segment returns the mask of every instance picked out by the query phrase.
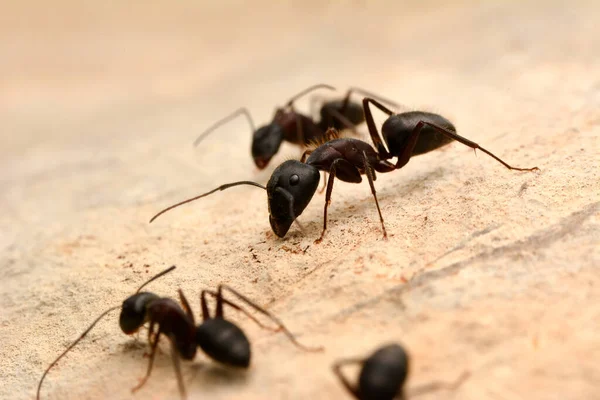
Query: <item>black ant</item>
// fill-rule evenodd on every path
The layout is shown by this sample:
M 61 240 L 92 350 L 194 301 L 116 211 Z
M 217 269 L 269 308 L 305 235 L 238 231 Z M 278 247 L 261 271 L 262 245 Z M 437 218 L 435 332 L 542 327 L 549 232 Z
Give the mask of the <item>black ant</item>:
M 404 391 L 404 386 L 409 370 L 409 358 L 403 347 L 396 343 L 382 346 L 366 359 L 355 358 L 339 360 L 332 367 L 333 371 L 349 393 L 358 400 L 391 400 L 395 399 L 402 400 L 406 399 Z M 453 383 L 436 382 L 411 390 L 410 398 L 432 391 L 441 389 L 455 390 L 469 375 L 466 371 Z M 351 364 L 361 364 L 361 369 L 357 385 L 353 386 L 341 372 L 342 367 Z
M 193 314 L 186 298 L 181 290 L 179 290 L 181 306 L 170 298 L 162 298 L 152 293 L 139 291 L 147 284 L 175 269 L 175 265 L 144 282 L 135 294 L 126 299 L 121 306 L 112 307 L 104 312 L 46 369 L 38 385 L 37 398 L 39 400 L 42 383 L 49 370 L 69 351 L 92 330 L 92 329 L 105 315 L 121 307 L 119 322 L 122 331 L 126 334 L 130 335 L 138 331 L 146 322 L 150 323 L 148 337 L 151 350 L 146 374 L 132 390 L 134 392 L 141 388 L 150 376 L 157 347 L 161 334 L 167 336 L 171 343 L 171 353 L 181 398 L 185 398 L 186 394 L 181 372 L 179 359 L 192 360 L 195 356 L 198 346 L 212 359 L 228 366 L 243 368 L 249 367 L 251 355 L 250 344 L 245 334 L 238 326 L 224 318 L 223 305 L 225 304 L 243 313 L 263 328 L 275 331 L 283 331 L 296 346 L 307 351 L 321 351 L 323 348 L 309 348 L 297 342 L 295 338 L 277 318 L 235 290 L 225 285 L 219 285 L 217 291 L 203 290 L 200 295 L 203 318 L 203 322 L 196 327 Z M 223 297 L 222 290 L 227 290 L 248 305 L 269 318 L 277 325 L 277 329 L 268 328 L 261 323 L 246 310 Z M 207 295 L 217 298 L 215 316 L 211 317 L 207 303 Z
M 387 173 L 404 167 L 413 155 L 423 154 L 441 147 L 455 140 L 471 148 L 481 150 L 511 170 L 526 171 L 540 170 L 536 167 L 530 168 L 521 168 L 513 167 L 476 143 L 458 135 L 452 123 L 440 115 L 421 111 L 413 111 L 396 114 L 372 98 L 363 98 L 363 105 L 369 132 L 376 149 L 366 142 L 352 138 L 339 138 L 331 140 L 312 150 L 306 150 L 300 161 L 294 160 L 285 161 L 274 170 L 266 187 L 252 181 L 243 181 L 226 184 L 206 193 L 170 206 L 154 216 L 150 222 L 168 210 L 222 190 L 239 185 L 252 185 L 267 190 L 270 224 L 273 231 L 278 237 L 284 237 L 293 223 L 301 214 L 312 198 L 318 186 L 321 171 L 329 173 L 324 210 L 323 231 L 317 243 L 323 239 L 327 226 L 327 211 L 330 201 L 335 177 L 345 182 L 354 183 L 362 183 L 362 175 L 366 175 L 377 207 L 384 238 L 387 236 L 374 185 L 376 178 L 375 172 Z M 387 150 L 380 138 L 369 107 L 370 102 L 390 116 L 382 125 L 382 135 L 389 149 Z M 326 136 L 337 137 L 337 132 L 331 128 Z M 398 157 L 395 164 L 387 161 L 394 157 Z
M 264 169 L 279 149 L 281 143 L 285 141 L 305 147 L 316 142 L 322 142 L 327 139 L 325 135 L 329 127 L 333 127 L 339 130 L 344 129 L 354 130 L 355 126 L 363 122 L 365 118 L 361 104 L 350 101 L 351 93 L 356 92 L 378 98 L 394 107 L 398 106 L 391 101 L 358 88 L 350 88 L 344 98 L 325 102 L 320 109 L 320 121 L 315 121 L 310 117 L 298 112 L 294 108 L 294 102 L 303 96 L 318 89 L 336 90 L 332 86 L 325 84 L 318 84 L 309 87 L 296 94 L 282 107 L 277 107 L 272 120 L 269 124 L 262 126 L 257 129 L 249 112 L 246 108 L 240 108 L 212 125 L 195 140 L 194 145 L 195 147 L 214 130 L 240 115 L 245 115 L 253 132 L 251 152 L 255 165 L 260 169 Z

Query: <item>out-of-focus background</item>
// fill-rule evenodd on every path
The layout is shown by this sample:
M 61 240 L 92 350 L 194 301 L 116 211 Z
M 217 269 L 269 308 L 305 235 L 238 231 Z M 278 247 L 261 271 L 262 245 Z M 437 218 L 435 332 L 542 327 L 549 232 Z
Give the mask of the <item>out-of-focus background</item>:
M 324 354 L 302 353 L 281 335 L 265 332 L 231 310 L 228 314 L 246 330 L 253 344 L 252 368 L 246 373 L 221 368 L 202 354 L 182 367 L 190 399 L 316 399 L 349 398 L 329 369 L 337 358 L 364 356 L 390 340 L 403 343 L 412 357 L 408 392 L 435 380 L 452 381 L 465 370 L 472 375 L 458 389 L 421 395 L 422 399 L 599 399 L 600 366 L 599 186 L 600 80 L 600 5 L 593 1 L 414 2 L 318 1 L 256 2 L 129 1 L 121 4 L 59 0 L 49 3 L 30 1 L 5 3 L 0 14 L 0 283 L 0 399 L 31 399 L 44 368 L 103 310 L 122 301 L 144 280 L 172 263 L 179 269 L 148 288 L 158 294 L 175 297 L 177 288 L 185 290 L 199 316 L 199 290 L 227 282 L 279 316 L 303 343 L 326 346 Z M 541 173 L 510 172 L 487 156 L 456 144 L 412 160 L 403 170 L 377 177 L 376 186 L 390 238 L 384 242 L 368 185 L 335 184 L 328 234 L 322 244 L 313 244 L 321 230 L 323 197 L 317 194 L 300 219 L 306 232 L 294 227 L 284 240 L 270 233 L 264 192 L 250 187 L 232 189 L 176 211 L 149 225 L 148 218 L 164 206 L 230 181 L 252 179 L 264 184 L 278 162 L 301 155 L 301 149 L 286 145 L 265 171 L 256 171 L 249 154 L 251 132 L 243 120 L 232 122 L 195 149 L 190 144 L 205 127 L 241 105 L 248 106 L 258 124 L 270 121 L 274 108 L 294 93 L 315 83 L 363 87 L 413 108 L 438 112 L 454 122 L 460 133 L 517 166 L 539 166 Z M 129 392 L 146 370 L 144 330 L 137 341 L 120 333 L 116 315 L 111 315 L 50 373 L 42 391 L 44 399 L 174 399 L 179 397 L 165 341 L 147 386 L 134 395 Z M 308 113 L 308 100 L 297 106 Z

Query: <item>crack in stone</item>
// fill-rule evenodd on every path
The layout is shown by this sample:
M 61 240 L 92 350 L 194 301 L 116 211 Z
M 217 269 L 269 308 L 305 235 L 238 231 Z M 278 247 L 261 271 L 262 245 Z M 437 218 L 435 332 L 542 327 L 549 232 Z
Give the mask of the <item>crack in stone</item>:
M 418 288 L 449 276 L 454 275 L 475 262 L 481 262 L 499 257 L 521 252 L 528 249 L 544 248 L 573 232 L 587 219 L 600 210 L 600 201 L 586 205 L 580 210 L 573 213 L 562 219 L 557 223 L 535 233 L 526 239 L 522 239 L 504 246 L 498 247 L 490 251 L 485 251 L 466 260 L 460 261 L 440 269 L 423 273 L 410 279 L 407 283 L 394 286 L 374 297 L 352 305 L 332 317 L 337 320 L 343 320 L 361 309 L 375 305 L 386 297 L 397 296 L 414 288 Z

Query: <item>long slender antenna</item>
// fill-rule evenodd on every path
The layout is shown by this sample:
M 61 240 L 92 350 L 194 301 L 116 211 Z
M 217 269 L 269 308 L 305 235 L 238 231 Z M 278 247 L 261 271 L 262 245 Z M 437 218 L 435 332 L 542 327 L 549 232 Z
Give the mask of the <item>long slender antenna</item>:
M 247 119 L 252 130 L 252 132 L 256 132 L 256 128 L 252 118 L 248 110 L 244 107 L 238 109 L 231 114 L 223 118 L 212 125 L 207 129 L 194 141 L 193 146 L 197 146 L 201 141 L 213 131 L 217 128 L 221 126 L 235 118 L 240 115 L 244 115 Z
M 241 181 L 222 185 L 208 192 L 203 194 L 183 201 L 168 207 L 164 209 L 150 219 L 149 223 L 151 223 L 158 217 L 168 211 L 179 206 L 196 200 L 209 195 L 215 192 L 224 190 L 234 186 L 241 185 L 249 185 L 258 187 L 265 190 L 267 188 L 255 182 L 251 181 Z
M 46 376 L 52 367 L 57 364 L 60 359 L 67 353 L 80 341 L 84 338 L 103 317 L 112 311 L 120 308 L 120 305 L 111 308 L 102 313 L 71 345 L 53 361 L 50 365 L 44 372 L 42 376 L 38 385 L 36 397 L 37 400 L 41 399 L 40 398 L 40 393 L 42 384 Z
M 297 100 L 299 98 L 315 90 L 320 89 L 336 90 L 336 88 L 330 85 L 326 84 L 317 84 L 312 86 L 311 86 L 303 90 L 292 97 L 290 99 L 285 105 L 289 107 L 292 106 L 293 102 Z
M 174 270 L 177 267 L 174 265 L 154 276 L 140 286 L 135 293 L 139 293 L 140 290 L 147 285 L 157 279 Z

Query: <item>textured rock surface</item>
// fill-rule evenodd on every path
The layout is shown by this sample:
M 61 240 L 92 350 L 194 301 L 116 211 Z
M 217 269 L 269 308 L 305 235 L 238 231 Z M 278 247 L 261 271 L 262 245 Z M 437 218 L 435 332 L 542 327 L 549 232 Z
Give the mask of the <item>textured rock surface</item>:
M 421 399 L 598 399 L 600 382 L 599 166 L 600 100 L 600 7 L 597 2 L 540 2 L 495 4 L 427 2 L 422 6 L 305 2 L 280 7 L 261 2 L 248 9 L 236 3 L 228 10 L 159 1 L 133 3 L 119 8 L 65 1 L 46 6 L 13 3 L 0 17 L 0 119 L 1 123 L 0 262 L 0 399 L 31 399 L 42 370 L 105 308 L 118 304 L 146 278 L 173 263 L 179 270 L 150 286 L 155 292 L 173 297 L 181 286 L 199 314 L 199 291 L 226 281 L 277 314 L 304 343 L 326 345 L 324 354 L 302 354 L 281 335 L 265 332 L 230 312 L 253 340 L 253 367 L 245 374 L 222 369 L 202 355 L 182 367 L 191 399 L 346 398 L 329 369 L 336 358 L 367 354 L 384 342 L 401 341 L 413 357 L 408 390 L 435 380 L 453 381 L 465 369 L 472 375 L 457 391 L 423 395 Z M 236 107 L 247 104 L 260 122 L 269 120 L 273 106 L 301 88 L 317 82 L 366 87 L 415 108 L 437 111 L 450 118 L 462 133 L 516 166 L 540 166 L 541 173 L 512 173 L 488 157 L 457 144 L 414 159 L 401 171 L 379 176 L 376 185 L 390 238 L 384 242 L 368 185 L 336 184 L 330 215 L 330 230 L 321 245 L 313 245 L 322 224 L 323 196 L 315 198 L 301 217 L 306 233 L 294 228 L 284 241 L 270 233 L 264 192 L 253 188 L 235 188 L 176 211 L 149 226 L 148 218 L 163 206 L 226 182 L 249 178 L 265 183 L 271 170 L 258 173 L 248 155 L 250 136 L 243 122 L 232 123 L 195 150 L 190 143 L 205 126 Z M 133 397 L 129 391 L 146 370 L 144 331 L 139 342 L 120 333 L 113 313 L 47 376 L 44 399 L 179 398 L 166 342 L 147 385 Z M 286 146 L 275 162 L 301 154 L 296 148 Z

